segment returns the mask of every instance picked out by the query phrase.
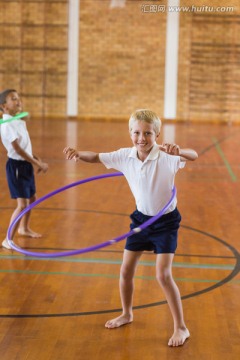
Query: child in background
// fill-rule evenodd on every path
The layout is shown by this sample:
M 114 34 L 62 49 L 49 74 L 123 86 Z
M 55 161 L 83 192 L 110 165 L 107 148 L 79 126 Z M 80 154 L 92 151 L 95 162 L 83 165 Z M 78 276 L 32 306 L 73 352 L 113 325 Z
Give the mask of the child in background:
M 124 148 L 108 153 L 98 153 L 87 151 L 78 151 L 69 147 L 64 149 L 67 159 L 81 160 L 92 163 L 101 163 L 109 169 L 113 168 L 123 173 L 127 180 L 136 202 L 136 210 L 130 215 L 132 222 L 129 228 L 133 229 L 139 226 L 154 216 L 164 207 L 171 197 L 175 176 L 178 170 L 184 167 L 187 160 L 194 161 L 198 156 L 194 150 L 181 148 L 175 144 L 156 145 L 156 141 L 160 133 L 161 121 L 155 113 L 149 110 L 144 109 L 135 111 L 130 118 L 129 123 L 130 136 L 133 144 L 133 148 Z M 156 277 L 165 294 L 173 318 L 174 326 L 173 334 L 168 343 L 169 346 L 182 346 L 190 334 L 184 322 L 182 304 L 179 290 L 172 276 L 172 264 L 177 244 L 177 237 L 181 216 L 177 208 L 177 199 L 175 198 L 170 207 L 163 216 L 146 229 L 129 237 L 126 242 L 120 274 L 120 293 L 122 305 L 122 315 L 106 322 L 105 327 L 111 329 L 131 323 L 133 319 L 133 304 L 134 276 L 139 259 L 144 251 L 154 251 L 156 255 Z
M 17 200 L 17 206 L 11 217 L 10 224 L 18 216 L 23 209 L 36 200 L 36 191 L 33 165 L 37 167 L 37 172 L 41 172 L 45 173 L 48 169 L 48 164 L 44 162 L 38 157 L 33 155 L 31 142 L 27 128 L 24 120 L 18 119 L 1 125 L 1 139 L 3 144 L 7 151 L 8 161 L 7 159 L 6 169 L 7 179 L 10 192 L 12 198 Z M 3 113 L 3 120 L 7 120 L 22 112 L 22 102 L 16 90 L 12 89 L 7 89 L 0 93 L 0 109 Z M 40 237 L 42 236 L 29 228 L 30 212 L 28 212 L 21 219 L 20 224 L 17 223 L 12 232 L 11 237 L 13 238 L 17 228 L 20 235 L 32 237 Z M 11 249 L 6 237 L 2 242 L 2 246 L 7 249 Z

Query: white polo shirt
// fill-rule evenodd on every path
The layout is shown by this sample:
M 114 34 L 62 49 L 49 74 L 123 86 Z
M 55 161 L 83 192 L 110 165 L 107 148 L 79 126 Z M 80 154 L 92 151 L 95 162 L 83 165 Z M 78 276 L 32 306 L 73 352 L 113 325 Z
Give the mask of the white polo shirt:
M 11 143 L 17 139 L 18 139 L 19 146 L 31 156 L 33 156 L 32 153 L 32 147 L 31 142 L 27 128 L 24 120 L 14 120 L 11 122 L 9 122 L 1 124 L 1 139 L 3 144 L 7 151 L 7 156 L 12 159 L 19 160 L 24 160 L 14 149 Z M 7 114 L 3 114 L 3 120 L 7 120 L 13 117 Z
M 150 216 L 154 216 L 165 206 L 172 196 L 172 189 L 174 185 L 174 179 L 177 171 L 185 166 L 185 162 L 180 160 L 180 156 L 175 156 L 169 155 L 164 152 L 159 150 L 159 146 L 155 144 L 144 162 L 138 159 L 136 147 L 128 148 L 123 148 L 110 153 L 100 153 L 99 156 L 100 160 L 108 169 L 113 168 L 123 173 L 127 180 L 136 202 L 137 209 L 144 214 Z M 177 203 L 176 197 L 166 213 L 174 210 Z

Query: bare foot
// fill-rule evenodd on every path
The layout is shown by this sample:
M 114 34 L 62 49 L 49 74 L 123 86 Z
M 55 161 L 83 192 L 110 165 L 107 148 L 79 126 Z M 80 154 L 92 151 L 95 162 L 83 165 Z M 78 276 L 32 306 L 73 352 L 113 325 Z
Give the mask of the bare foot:
M 18 234 L 22 236 L 25 236 L 35 238 L 40 238 L 43 236 L 40 234 L 35 232 L 30 229 L 25 229 L 27 230 L 22 229 L 18 229 Z
M 2 247 L 9 250 L 13 250 L 12 249 L 7 240 L 8 239 L 4 239 L 2 243 Z
M 118 317 L 113 319 L 106 322 L 105 327 L 110 329 L 117 328 L 124 325 L 131 323 L 133 320 L 133 316 L 129 315 L 121 315 Z
M 183 329 L 178 329 L 175 331 L 174 332 L 173 336 L 171 337 L 168 343 L 169 346 L 171 346 L 175 347 L 183 345 L 186 340 L 186 339 L 190 337 L 190 334 L 187 328 Z

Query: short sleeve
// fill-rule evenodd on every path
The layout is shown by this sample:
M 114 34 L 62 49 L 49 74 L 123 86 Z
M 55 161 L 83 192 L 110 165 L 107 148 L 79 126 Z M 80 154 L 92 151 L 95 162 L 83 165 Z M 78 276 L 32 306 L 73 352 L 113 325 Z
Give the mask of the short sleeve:
M 110 164 L 110 153 L 99 153 L 99 158 L 102 164 L 108 169 L 112 168 L 112 166 Z
M 186 163 L 186 161 L 182 161 L 180 160 L 179 168 L 181 169 L 185 167 Z
M 180 156 L 176 156 L 170 155 L 165 153 L 166 159 L 166 161 L 169 167 L 172 171 L 172 172 L 176 174 L 178 170 L 184 168 L 186 163 L 185 161 L 181 161 L 181 160 Z
M 11 143 L 17 139 L 18 139 L 18 134 L 14 126 L 11 125 L 13 124 L 3 124 L 3 126 L 1 128 L 1 133 L 4 138 L 10 143 Z
M 127 149 L 120 149 L 116 151 L 108 153 L 101 153 L 99 154 L 99 158 L 100 160 L 107 169 L 115 169 L 122 172 L 124 163 L 126 163 L 126 158 L 128 158 L 128 155 L 129 149 L 125 148 Z

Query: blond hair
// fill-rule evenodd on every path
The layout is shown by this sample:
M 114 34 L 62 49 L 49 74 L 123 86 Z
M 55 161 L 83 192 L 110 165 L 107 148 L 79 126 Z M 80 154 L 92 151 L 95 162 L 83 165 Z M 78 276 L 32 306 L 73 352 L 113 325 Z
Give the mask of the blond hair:
M 132 114 L 129 120 L 129 131 L 133 130 L 132 129 L 133 123 L 136 121 L 144 121 L 148 123 L 153 124 L 153 128 L 156 134 L 159 135 L 161 127 L 161 121 L 157 114 L 150 110 L 146 109 L 139 109 L 132 113 Z

